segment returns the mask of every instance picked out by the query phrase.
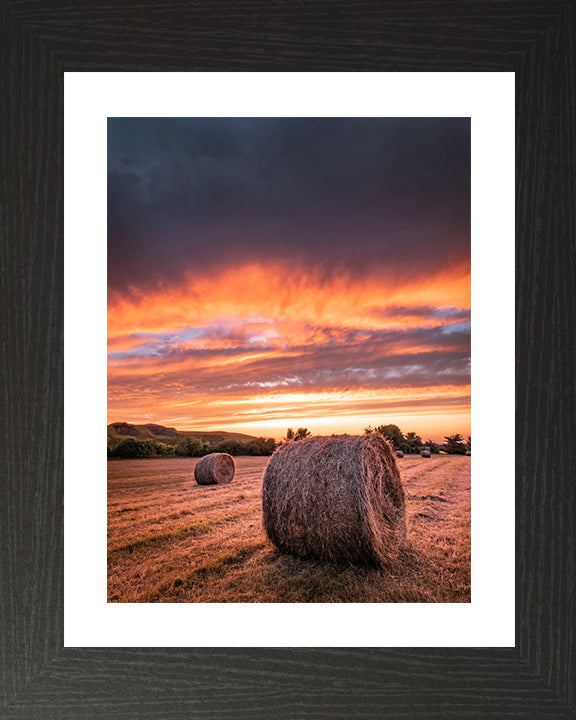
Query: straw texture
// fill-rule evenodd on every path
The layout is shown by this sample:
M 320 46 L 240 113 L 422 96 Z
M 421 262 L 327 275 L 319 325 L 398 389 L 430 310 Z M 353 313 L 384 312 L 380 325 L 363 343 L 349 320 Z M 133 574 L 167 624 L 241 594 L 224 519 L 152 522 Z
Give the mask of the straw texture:
M 231 482 L 235 473 L 235 463 L 233 457 L 226 453 L 212 453 L 199 460 L 194 469 L 194 476 L 197 483 L 201 485 L 224 484 Z
M 273 454 L 266 468 L 263 481 L 263 511 L 265 532 L 279 550 L 299 556 L 389 566 L 394 565 L 406 535 L 405 496 L 393 452 L 385 439 L 379 433 L 361 436 L 338 436 L 311 438 L 297 442 L 291 441 L 284 444 Z

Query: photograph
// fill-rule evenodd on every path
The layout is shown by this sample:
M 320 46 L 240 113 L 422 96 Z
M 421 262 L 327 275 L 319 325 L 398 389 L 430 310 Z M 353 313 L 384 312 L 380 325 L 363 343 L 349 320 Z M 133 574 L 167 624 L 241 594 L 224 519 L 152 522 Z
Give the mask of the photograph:
M 471 123 L 469 117 L 107 117 L 107 337 L 108 603 L 471 603 Z

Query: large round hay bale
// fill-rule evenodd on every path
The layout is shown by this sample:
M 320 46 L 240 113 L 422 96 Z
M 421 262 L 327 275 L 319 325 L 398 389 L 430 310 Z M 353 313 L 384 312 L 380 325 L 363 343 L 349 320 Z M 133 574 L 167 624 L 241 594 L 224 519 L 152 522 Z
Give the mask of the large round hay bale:
M 406 537 L 405 496 L 394 455 L 387 441 L 379 433 L 361 436 L 341 436 L 319 437 L 284 443 L 270 458 L 263 477 L 263 511 L 265 532 L 280 551 L 303 557 L 393 566 Z
M 404 455 L 403 451 L 398 450 L 394 452 L 397 458 L 403 458 L 404 456 Z
M 431 451 L 429 450 L 423 449 L 420 454 L 424 458 L 430 458 L 431 456 Z
M 197 463 L 194 469 L 194 476 L 197 483 L 201 485 L 226 484 L 233 479 L 235 471 L 235 463 L 233 457 L 226 453 L 212 453 L 201 458 Z

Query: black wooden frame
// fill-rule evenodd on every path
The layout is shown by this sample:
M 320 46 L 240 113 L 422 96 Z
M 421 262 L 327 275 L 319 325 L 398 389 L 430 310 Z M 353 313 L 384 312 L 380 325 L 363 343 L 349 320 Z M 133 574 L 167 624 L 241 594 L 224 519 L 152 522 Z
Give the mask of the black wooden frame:
M 0 459 L 0 718 L 108 719 L 269 718 L 290 720 L 324 718 L 576 718 L 574 484 L 571 471 L 576 461 L 575 269 L 576 181 L 576 6 L 567 0 L 383 0 L 378 3 L 347 3 L 342 0 L 258 0 L 235 3 L 231 0 L 111 0 L 102 4 L 81 0 L 4 0 L 0 10 L 0 262 L 1 322 Z M 285 649 L 63 648 L 63 73 L 67 71 L 145 71 L 516 71 L 517 147 L 516 353 L 517 644 L 515 648 Z M 494 431 L 502 441 L 507 431 L 495 422 Z

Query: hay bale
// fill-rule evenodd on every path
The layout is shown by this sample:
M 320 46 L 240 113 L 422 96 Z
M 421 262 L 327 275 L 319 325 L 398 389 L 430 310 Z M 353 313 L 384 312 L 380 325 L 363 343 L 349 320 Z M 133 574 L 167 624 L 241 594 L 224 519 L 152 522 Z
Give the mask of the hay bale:
M 402 458 L 404 457 L 404 453 L 402 451 L 398 450 L 399 451 L 395 451 L 395 454 L 397 458 Z
M 337 561 L 345 560 L 369 564 L 393 566 L 406 537 L 405 496 L 394 455 L 387 441 L 379 433 L 360 436 L 342 436 L 318 437 L 284 443 L 270 458 L 263 477 L 263 513 L 265 530 L 269 538 L 280 551 L 303 557 L 312 557 Z
M 201 485 L 226 484 L 233 479 L 235 471 L 235 463 L 233 457 L 226 453 L 212 453 L 201 458 L 196 465 L 194 469 L 194 476 L 197 483 Z
M 422 449 L 420 455 L 424 458 L 430 458 L 431 456 L 431 451 L 428 449 Z

